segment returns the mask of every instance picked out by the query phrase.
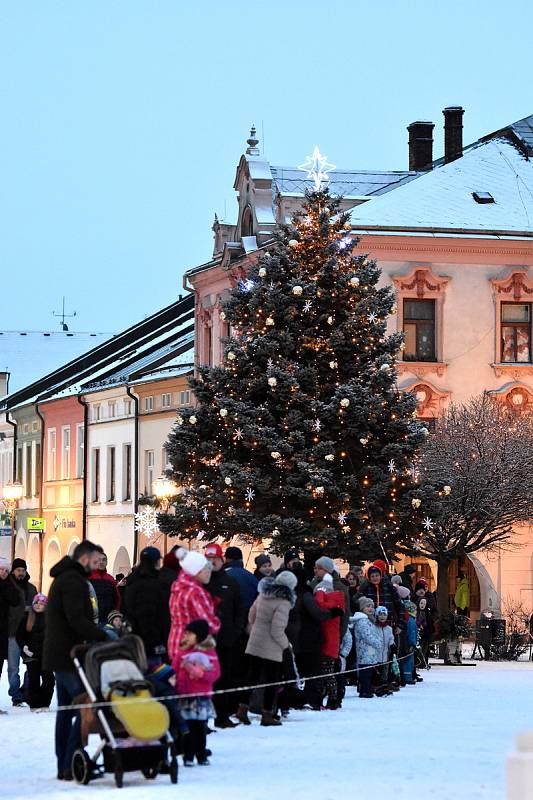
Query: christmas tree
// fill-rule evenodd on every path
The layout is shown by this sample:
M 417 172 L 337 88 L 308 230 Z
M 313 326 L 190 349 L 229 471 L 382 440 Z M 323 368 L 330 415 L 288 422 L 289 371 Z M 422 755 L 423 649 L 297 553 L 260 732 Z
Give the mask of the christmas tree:
M 251 542 L 259 540 L 277 554 L 290 547 L 305 551 L 325 549 L 330 556 L 342 556 L 352 561 L 393 554 L 403 525 L 411 525 L 411 514 L 400 514 L 401 497 L 412 489 L 409 467 L 426 432 L 414 419 L 416 399 L 396 390 L 395 360 L 402 345 L 402 334 L 386 335 L 386 319 L 395 309 L 391 288 L 378 286 L 380 271 L 375 262 L 356 252 L 357 240 L 351 235 L 348 215 L 340 210 L 340 200 L 321 189 L 307 193 L 302 209 L 288 226 L 283 226 L 242 282 L 232 291 L 222 313 L 231 326 L 231 335 L 225 344 L 225 362 L 219 367 L 200 367 L 198 378 L 190 382 L 198 404 L 194 409 L 179 416 L 167 445 L 173 480 L 183 488 L 174 505 L 175 514 L 160 515 L 161 529 L 184 538 L 231 538 L 236 535 Z

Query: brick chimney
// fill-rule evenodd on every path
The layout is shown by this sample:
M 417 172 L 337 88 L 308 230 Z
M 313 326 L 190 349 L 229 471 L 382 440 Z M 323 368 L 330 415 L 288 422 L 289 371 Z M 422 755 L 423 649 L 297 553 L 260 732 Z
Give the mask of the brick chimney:
M 407 129 L 409 133 L 409 171 L 423 171 L 432 169 L 433 153 L 433 133 L 434 123 L 425 121 L 417 121 L 410 124 Z
M 445 163 L 451 162 L 463 156 L 463 125 L 462 120 L 464 112 L 464 108 L 457 106 L 452 107 L 448 107 L 443 110 L 444 118 L 444 157 Z

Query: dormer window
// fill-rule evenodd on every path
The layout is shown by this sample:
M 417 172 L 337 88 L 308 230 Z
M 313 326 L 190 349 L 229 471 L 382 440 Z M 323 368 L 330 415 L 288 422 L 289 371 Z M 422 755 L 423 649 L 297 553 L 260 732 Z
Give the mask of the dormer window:
M 472 194 L 473 198 L 476 202 L 480 204 L 484 204 L 495 203 L 495 199 L 489 192 L 483 191 L 474 191 Z

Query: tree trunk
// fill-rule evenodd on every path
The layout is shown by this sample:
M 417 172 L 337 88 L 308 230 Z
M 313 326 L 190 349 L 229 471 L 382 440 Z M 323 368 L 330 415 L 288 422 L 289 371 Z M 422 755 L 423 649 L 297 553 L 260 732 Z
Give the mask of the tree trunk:
M 448 568 L 451 562 L 447 560 L 439 560 L 437 563 L 437 604 L 439 616 L 443 616 L 449 612 L 448 591 Z

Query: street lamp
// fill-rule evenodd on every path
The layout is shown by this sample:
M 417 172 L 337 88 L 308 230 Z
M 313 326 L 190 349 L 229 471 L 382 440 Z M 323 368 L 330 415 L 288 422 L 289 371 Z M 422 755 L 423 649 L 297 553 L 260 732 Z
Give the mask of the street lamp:
M 167 514 L 170 504 L 171 499 L 180 491 L 175 482 L 163 475 L 154 480 L 152 487 L 153 493 L 159 503 L 161 510 Z M 164 551 L 167 552 L 167 536 L 165 533 L 164 538 Z
M 21 483 L 17 481 L 3 486 L 1 499 L 10 519 L 11 531 L 11 546 L 12 562 L 15 557 L 15 517 L 18 504 L 23 496 L 23 487 Z

